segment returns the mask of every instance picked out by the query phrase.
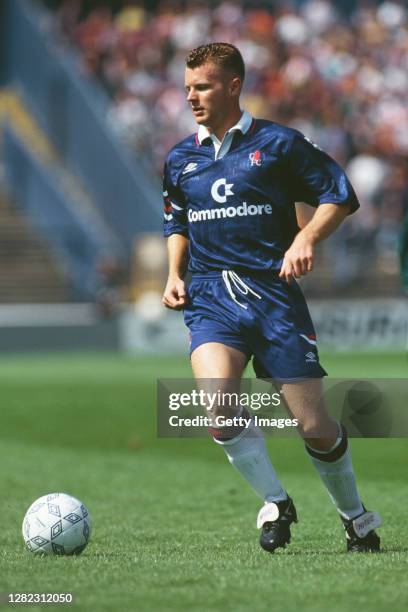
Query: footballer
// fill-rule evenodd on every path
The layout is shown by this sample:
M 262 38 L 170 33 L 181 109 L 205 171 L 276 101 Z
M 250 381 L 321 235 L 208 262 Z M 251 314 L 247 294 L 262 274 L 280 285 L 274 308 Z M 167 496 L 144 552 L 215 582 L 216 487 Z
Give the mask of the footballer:
M 186 58 L 185 84 L 187 99 L 199 130 L 175 146 L 167 157 L 164 170 L 164 233 L 168 240 L 169 274 L 163 298 L 165 307 L 182 311 L 191 336 L 191 363 L 196 380 L 217 379 L 225 391 L 233 390 L 251 358 L 257 377 L 273 379 L 292 418 L 296 419 L 308 454 L 345 526 L 347 550 L 351 552 L 377 552 L 381 546 L 375 530 L 382 523 L 379 514 L 366 511 L 357 488 L 346 430 L 329 416 L 322 401 L 322 377 L 327 374 L 320 363 L 313 324 L 302 292 L 296 280 L 312 271 L 315 245 L 329 236 L 347 216 L 358 209 L 359 203 L 345 173 L 337 163 L 296 130 L 270 121 L 254 118 L 240 107 L 240 96 L 245 74 L 244 62 L 238 48 L 226 43 L 213 43 L 193 49 Z M 298 521 L 295 505 L 279 479 L 270 460 L 261 430 L 251 420 L 249 426 L 210 429 L 214 439 L 224 450 L 229 460 L 264 502 L 257 520 L 262 548 L 271 552 L 290 543 L 291 524 Z M 314 216 L 300 230 L 296 215 L 295 202 L 304 202 L 316 208 Z M 237 406 L 237 416 L 245 416 L 245 408 Z M 188 287 L 185 280 L 187 270 L 192 274 Z

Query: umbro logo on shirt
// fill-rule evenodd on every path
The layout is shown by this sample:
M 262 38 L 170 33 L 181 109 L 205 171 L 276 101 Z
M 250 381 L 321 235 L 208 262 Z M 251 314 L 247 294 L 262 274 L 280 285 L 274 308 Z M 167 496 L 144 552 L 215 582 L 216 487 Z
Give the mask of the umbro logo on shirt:
M 195 163 L 191 162 L 193 163 L 188 163 L 186 167 L 184 169 L 182 173 L 183 174 L 189 173 L 197 168 L 197 163 Z

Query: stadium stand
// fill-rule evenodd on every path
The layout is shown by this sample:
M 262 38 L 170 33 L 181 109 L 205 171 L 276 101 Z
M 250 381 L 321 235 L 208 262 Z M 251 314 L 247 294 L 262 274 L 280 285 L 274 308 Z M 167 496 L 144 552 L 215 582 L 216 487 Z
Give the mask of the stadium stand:
M 115 259 L 115 267 L 129 269 L 134 239 L 140 233 L 157 229 L 160 223 L 160 187 L 141 162 L 135 169 L 105 121 L 105 97 L 102 90 L 82 78 L 76 66 L 75 54 L 60 51 L 47 27 L 47 12 L 38 3 L 6 0 L 2 5 L 2 46 L 5 51 L 1 63 L 1 74 L 3 106 L 2 137 L 2 154 L 6 178 L 14 200 L 46 241 L 57 259 L 63 260 L 66 279 L 70 287 L 71 299 L 78 301 L 97 301 L 113 283 L 105 261 Z M 121 274 L 122 282 L 128 283 L 128 275 Z
M 44 241 L 27 222 L 25 216 L 19 214 L 17 209 L 4 194 L 0 193 L 0 303 L 53 303 L 66 302 L 69 298 L 69 292 L 62 267 L 58 266 L 57 260 Z

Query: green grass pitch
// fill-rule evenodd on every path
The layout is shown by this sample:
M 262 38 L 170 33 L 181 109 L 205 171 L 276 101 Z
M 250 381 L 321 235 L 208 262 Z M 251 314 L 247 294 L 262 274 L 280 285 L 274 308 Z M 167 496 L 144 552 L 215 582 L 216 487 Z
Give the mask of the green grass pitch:
M 297 505 L 300 522 L 292 529 L 292 544 L 286 550 L 270 556 L 259 548 L 255 519 L 261 502 L 228 464 L 221 450 L 209 440 L 165 440 L 156 438 L 155 378 L 189 377 L 188 359 L 177 357 L 141 359 L 108 354 L 104 355 L 19 356 L 0 359 L 1 406 L 0 411 L 0 492 L 1 496 L 0 561 L 0 592 L 73 592 L 76 599 L 74 610 L 139 610 L 143 612 L 177 610 L 256 611 L 261 610 L 326 612 L 355 610 L 396 612 L 408 609 L 407 588 L 407 442 L 403 439 L 353 441 L 353 454 L 360 490 L 368 506 L 381 512 L 385 524 L 380 530 L 384 552 L 378 555 L 346 555 L 344 538 L 339 519 L 305 454 L 301 442 L 292 438 L 268 441 L 275 468 Z M 21 523 L 25 510 L 35 498 L 52 491 L 65 491 L 83 500 L 90 508 L 94 523 L 93 540 L 81 557 L 38 558 L 25 551 L 21 535 Z M 323 355 L 323 364 L 335 377 L 407 377 L 408 366 L 405 354 L 354 354 Z

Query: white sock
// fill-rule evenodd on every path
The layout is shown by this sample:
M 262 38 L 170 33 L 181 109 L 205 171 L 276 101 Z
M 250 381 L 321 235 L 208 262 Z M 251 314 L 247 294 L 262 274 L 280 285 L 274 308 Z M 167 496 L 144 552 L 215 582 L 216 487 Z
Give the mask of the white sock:
M 265 502 L 280 501 L 287 499 L 287 495 L 280 482 L 270 461 L 264 438 L 262 431 L 252 423 L 236 437 L 225 441 L 214 439 L 216 443 L 222 446 L 231 464 L 236 468 L 255 491 Z
M 316 468 L 324 485 L 327 490 L 332 501 L 339 513 L 346 519 L 352 519 L 365 512 L 357 489 L 349 444 L 344 453 L 338 460 L 331 462 L 318 459 L 316 456 L 310 456 L 311 461 Z M 338 438 L 335 444 L 330 451 L 323 452 L 312 449 L 314 453 L 322 456 L 326 455 L 334 451 L 338 447 L 343 438 Z

